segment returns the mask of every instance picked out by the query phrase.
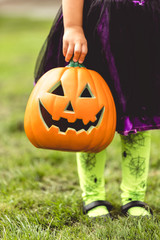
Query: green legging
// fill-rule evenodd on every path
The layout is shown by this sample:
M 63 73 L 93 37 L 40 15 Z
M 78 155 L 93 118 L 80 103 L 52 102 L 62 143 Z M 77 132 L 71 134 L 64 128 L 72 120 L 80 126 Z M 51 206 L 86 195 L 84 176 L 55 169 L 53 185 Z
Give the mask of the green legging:
M 122 179 L 121 188 L 122 192 L 121 197 L 122 201 L 122 205 L 132 201 L 144 201 L 145 194 L 146 190 L 148 173 L 150 150 L 150 144 L 151 140 L 150 131 L 140 132 L 136 134 L 131 134 L 127 136 L 121 136 L 122 148 Z M 77 162 L 80 184 L 82 191 L 82 197 L 85 205 L 97 200 L 105 200 L 105 190 L 104 171 L 106 159 L 106 151 L 104 150 L 96 154 L 94 153 L 77 153 Z M 108 213 L 108 211 L 105 207 L 101 206 L 89 211 L 88 216 L 92 217 L 104 215 Z M 145 215 L 149 213 L 147 211 L 139 207 L 134 207 L 129 210 L 129 215 Z

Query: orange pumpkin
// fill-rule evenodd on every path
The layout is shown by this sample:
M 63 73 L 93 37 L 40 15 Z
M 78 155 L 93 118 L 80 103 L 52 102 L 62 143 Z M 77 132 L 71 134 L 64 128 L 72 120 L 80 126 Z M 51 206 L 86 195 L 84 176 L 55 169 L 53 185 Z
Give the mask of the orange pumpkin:
M 31 94 L 27 104 L 24 121 L 24 126 L 26 134 L 29 139 L 34 146 L 41 148 L 70 151 L 98 152 L 107 147 L 112 140 L 115 132 L 116 124 L 116 111 L 114 101 L 112 95 L 108 86 L 102 77 L 97 72 L 85 68 L 81 65 L 72 62 L 71 64 L 66 67 L 55 68 L 49 71 L 42 76 L 34 88 Z

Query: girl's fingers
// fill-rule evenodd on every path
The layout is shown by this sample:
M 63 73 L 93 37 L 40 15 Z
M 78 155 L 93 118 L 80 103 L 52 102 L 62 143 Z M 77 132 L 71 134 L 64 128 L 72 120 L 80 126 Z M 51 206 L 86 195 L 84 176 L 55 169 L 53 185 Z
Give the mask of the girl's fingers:
M 88 51 L 88 49 L 87 44 L 83 44 L 82 47 L 81 53 L 79 58 L 79 62 L 80 64 L 83 63 L 84 60 Z
M 81 53 L 81 44 L 79 43 L 77 43 L 74 48 L 74 54 L 73 61 L 76 62 L 78 61 Z
M 65 61 L 68 62 L 69 62 L 73 55 L 74 51 L 74 45 L 70 44 L 68 47 L 67 52 L 65 57 Z
M 68 43 L 64 41 L 63 44 L 63 55 L 66 57 L 68 47 Z
M 73 61 L 75 62 L 79 62 L 80 64 L 84 62 L 84 60 L 88 51 L 87 44 L 76 43 L 75 45 L 73 44 L 69 44 L 66 42 L 64 42 L 63 45 L 63 54 L 65 57 L 65 61 L 68 62 L 70 61 L 73 56 Z

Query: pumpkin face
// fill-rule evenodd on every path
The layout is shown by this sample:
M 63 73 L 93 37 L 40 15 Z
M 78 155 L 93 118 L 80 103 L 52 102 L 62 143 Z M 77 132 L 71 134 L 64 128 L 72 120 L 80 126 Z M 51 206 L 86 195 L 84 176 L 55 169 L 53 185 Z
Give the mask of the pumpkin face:
M 45 107 L 42 102 L 43 101 L 43 97 L 42 96 L 39 100 L 39 105 L 41 117 L 45 124 L 47 129 L 49 129 L 53 126 L 54 127 L 58 127 L 60 133 L 65 133 L 70 129 L 75 130 L 78 134 L 78 132 L 85 131 L 89 133 L 93 128 L 98 126 L 103 116 L 104 111 L 104 107 L 102 107 L 94 116 L 93 112 L 90 112 L 90 114 L 87 114 L 87 109 L 86 107 L 86 112 L 85 116 L 83 111 L 85 102 L 84 99 L 90 98 L 94 98 L 94 97 L 91 92 L 89 85 L 87 84 L 82 92 L 79 97 L 81 100 L 79 98 L 79 105 L 78 103 L 73 105 L 72 101 L 69 100 L 71 99 L 66 99 L 63 90 L 61 81 L 59 81 L 58 84 L 55 84 L 55 89 L 50 93 L 54 94 L 54 97 L 52 97 L 51 102 L 55 102 L 58 101 L 60 95 L 61 97 L 61 102 L 60 104 L 55 106 L 54 110 L 56 111 L 56 114 L 53 113 L 53 117 Z M 94 104 L 94 100 L 90 101 L 90 105 Z M 53 107 L 51 106 L 50 112 L 53 112 Z M 96 108 L 93 105 L 92 107 L 96 112 Z M 66 104 L 66 100 L 68 100 L 67 106 Z M 76 102 L 76 100 L 73 99 L 73 102 Z M 49 100 L 50 96 L 48 96 Z M 79 113 L 78 115 L 78 111 L 80 111 Z M 46 104 L 48 107 L 47 103 Z M 78 105 L 78 110 L 77 108 Z
M 66 67 L 64 68 L 55 68 L 43 75 L 34 88 L 28 102 L 25 114 L 25 122 L 24 120 L 25 132 L 29 139 L 36 147 L 53 149 L 57 150 L 74 151 L 99 152 L 110 143 L 115 133 L 116 121 L 116 113 L 113 98 L 107 85 L 103 78 L 96 72 L 85 68 L 75 67 Z

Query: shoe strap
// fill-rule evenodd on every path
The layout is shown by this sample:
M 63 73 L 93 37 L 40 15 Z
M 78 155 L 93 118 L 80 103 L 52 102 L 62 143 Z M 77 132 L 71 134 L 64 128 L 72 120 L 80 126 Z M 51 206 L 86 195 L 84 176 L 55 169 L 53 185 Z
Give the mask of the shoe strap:
M 111 204 L 110 203 L 106 201 L 99 200 L 97 201 L 91 202 L 90 204 L 86 205 L 83 206 L 83 214 L 87 214 L 88 212 L 89 211 L 99 206 L 104 206 L 109 210 L 107 211 L 111 211 L 112 207 L 113 208 Z
M 153 214 L 152 210 L 145 202 L 139 201 L 132 201 L 130 202 L 123 206 L 122 206 L 121 210 L 122 208 L 122 213 L 126 215 L 129 209 L 133 207 L 141 207 L 145 208 L 146 211 L 147 209 L 148 213 L 149 211 L 152 216 Z

